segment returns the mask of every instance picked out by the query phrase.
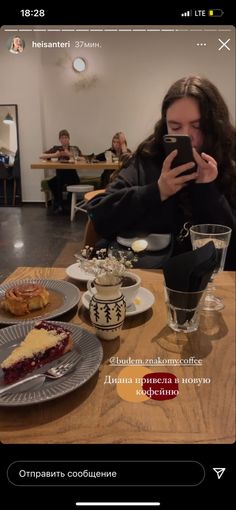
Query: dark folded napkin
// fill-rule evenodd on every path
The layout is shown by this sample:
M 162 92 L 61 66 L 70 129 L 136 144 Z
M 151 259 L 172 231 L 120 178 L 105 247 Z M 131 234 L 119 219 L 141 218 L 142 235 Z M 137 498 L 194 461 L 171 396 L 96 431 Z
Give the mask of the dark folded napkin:
M 170 304 L 179 309 L 178 312 L 178 320 L 181 324 L 185 322 L 186 316 L 184 310 L 188 310 L 196 308 L 202 296 L 201 291 L 205 290 L 209 282 L 213 272 L 217 265 L 217 252 L 215 248 L 214 243 L 211 241 L 202 247 L 192 251 L 184 253 L 175 257 L 169 259 L 164 265 L 163 270 L 166 287 L 169 289 L 180 292 L 180 294 L 168 292 Z M 191 294 L 198 292 L 200 294 Z M 190 318 L 188 313 L 188 319 Z
M 169 259 L 165 264 L 163 268 L 164 275 L 166 286 L 171 289 L 184 292 L 196 292 L 205 289 L 209 281 L 214 270 L 217 266 L 217 253 L 213 241 L 212 241 L 195 250 L 178 255 Z

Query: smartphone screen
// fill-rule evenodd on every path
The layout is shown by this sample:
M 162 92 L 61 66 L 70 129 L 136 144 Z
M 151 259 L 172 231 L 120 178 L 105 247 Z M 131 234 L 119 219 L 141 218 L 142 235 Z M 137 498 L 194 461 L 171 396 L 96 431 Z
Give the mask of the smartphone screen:
M 158 506 L 162 509 L 190 508 L 193 501 L 200 509 L 205 506 L 205 492 L 217 505 L 224 504 L 230 493 L 235 445 L 235 281 L 234 273 L 225 273 L 216 283 L 225 300 L 223 312 L 202 317 L 201 334 L 192 333 L 187 337 L 171 333 L 167 327 L 162 288 L 157 286 L 156 279 L 161 278 L 154 270 L 151 277 L 144 278 L 141 285 L 146 288 L 136 304 L 140 308 L 146 304 L 150 292 L 155 295 L 155 303 L 141 312 L 129 316 L 120 340 L 102 343 L 104 359 L 96 370 L 96 355 L 91 372 L 87 368 L 83 385 L 71 387 L 71 381 L 48 395 L 41 389 L 39 402 L 37 395 L 24 394 L 12 399 L 2 396 L 0 403 L 0 449 L 3 482 L 9 506 L 16 499 L 24 501 L 24 508 L 31 508 L 35 501 L 60 507 L 63 497 L 66 510 L 82 506 L 101 507 Z M 0 125 L 0 197 L 2 214 L 8 206 L 13 219 L 17 212 L 18 236 L 9 248 L 15 255 L 15 265 L 9 265 L 3 242 L 1 269 L 8 276 L 19 266 L 35 267 L 35 246 L 43 252 L 46 244 L 40 246 L 40 228 L 36 220 L 30 243 L 22 247 L 23 228 L 20 215 L 22 210 L 32 203 L 44 206 L 40 181 L 53 175 L 40 164 L 39 155 L 56 143 L 59 129 L 69 130 L 72 144 L 82 149 L 83 154 L 97 154 L 110 147 L 112 135 L 122 130 L 127 136 L 128 146 L 132 151 L 153 132 L 154 126 L 159 119 L 162 100 L 171 84 L 181 77 L 194 74 L 204 76 L 216 85 L 224 98 L 233 119 L 235 111 L 235 29 L 230 20 L 230 11 L 219 4 L 217 9 L 199 7 L 162 9 L 154 21 L 137 15 L 129 22 L 120 12 L 109 17 L 93 10 L 82 15 L 80 7 L 61 12 L 48 9 L 11 9 L 2 24 L 0 34 L 1 86 Z M 65 320 L 74 322 L 81 328 L 94 333 L 86 310 L 81 303 L 81 308 Z M 18 159 L 18 173 L 14 189 L 14 179 L 2 179 L 6 157 Z M 63 236 L 54 242 L 62 247 L 62 239 L 75 245 L 77 241 L 77 224 L 72 225 L 67 221 Z M 180 164 L 190 157 L 190 145 L 175 135 Z M 65 267 L 68 261 L 55 269 L 62 281 L 66 279 Z M 0 346 L 7 340 L 2 332 L 9 326 L 3 323 Z M 53 280 L 52 267 L 48 267 L 48 273 Z M 88 289 L 81 286 L 81 296 Z M 144 379 L 149 381 L 145 388 Z

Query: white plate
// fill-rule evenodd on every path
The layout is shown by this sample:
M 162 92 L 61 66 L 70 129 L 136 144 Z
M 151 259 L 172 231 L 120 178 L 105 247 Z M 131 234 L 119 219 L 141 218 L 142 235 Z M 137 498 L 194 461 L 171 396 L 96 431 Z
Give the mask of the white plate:
M 150 234 L 142 237 L 125 238 L 118 236 L 117 237 L 117 242 L 122 245 L 126 247 L 131 247 L 133 242 L 142 239 L 146 240 L 148 244 L 146 249 L 149 251 L 155 251 L 162 250 L 166 248 L 169 246 L 171 239 L 171 234 Z
M 119 244 L 126 247 L 131 247 L 131 246 L 133 242 L 139 240 L 137 239 L 141 239 L 137 237 L 129 238 L 124 238 L 120 236 L 116 236 L 118 237 L 116 239 Z
M 126 315 L 127 317 L 136 315 L 141 313 L 151 308 L 154 303 L 155 299 L 154 295 L 148 289 L 141 287 L 140 287 L 139 291 L 133 303 L 128 307 L 126 311 Z M 84 306 L 88 311 L 89 308 L 89 303 L 92 297 L 89 291 L 86 291 L 82 296 L 82 302 Z
M 69 277 L 73 279 L 81 281 L 85 281 L 85 282 L 90 280 L 90 281 L 94 280 L 95 276 L 94 274 L 86 272 L 80 267 L 78 263 L 74 263 L 76 264 L 73 264 L 67 268 L 66 267 L 66 272 Z
M 30 405 L 47 401 L 63 396 L 78 388 L 88 381 L 97 371 L 102 361 L 103 355 L 103 350 L 100 342 L 97 337 L 79 326 L 71 323 L 59 322 L 54 322 L 54 324 L 59 325 L 70 331 L 75 346 L 82 358 L 75 370 L 67 374 L 63 377 L 57 380 L 49 379 L 45 381 L 43 385 L 38 389 L 32 389 L 27 391 L 15 393 L 6 393 L 0 396 L 0 406 L 21 406 Z M 34 327 L 35 321 L 26 322 L 5 328 L 1 331 L 0 346 L 0 362 L 9 355 L 15 344 L 20 343 L 31 329 Z M 37 370 L 37 374 L 47 370 L 47 365 Z M 0 371 L 0 388 L 3 384 L 3 376 L 1 368 Z M 29 376 L 34 374 L 33 371 Z

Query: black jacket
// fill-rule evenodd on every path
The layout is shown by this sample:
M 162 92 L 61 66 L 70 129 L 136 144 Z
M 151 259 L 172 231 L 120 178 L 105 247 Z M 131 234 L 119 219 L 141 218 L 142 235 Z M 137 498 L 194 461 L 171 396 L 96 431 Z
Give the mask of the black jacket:
M 236 270 L 236 213 L 230 206 L 225 196 L 220 193 L 215 182 L 207 184 L 190 184 L 183 190 L 163 202 L 161 201 L 157 181 L 161 172 L 160 166 L 154 159 L 146 158 L 135 158 L 127 168 L 121 170 L 115 181 L 111 183 L 105 193 L 94 197 L 88 204 L 88 212 L 97 232 L 107 239 L 115 239 L 117 235 L 125 235 L 131 237 L 135 235 L 154 233 L 172 233 L 174 240 L 174 254 L 191 249 L 190 239 L 180 245 L 177 241 L 177 237 L 184 223 L 189 220 L 191 224 L 209 223 L 226 225 L 232 228 L 232 234 L 226 261 L 225 269 Z
M 106 157 L 105 154 L 108 150 L 109 151 L 115 156 L 116 156 L 116 152 L 112 149 L 112 147 L 109 148 L 104 151 L 105 152 L 100 153 L 95 156 L 96 160 L 101 161 L 101 162 L 106 161 Z

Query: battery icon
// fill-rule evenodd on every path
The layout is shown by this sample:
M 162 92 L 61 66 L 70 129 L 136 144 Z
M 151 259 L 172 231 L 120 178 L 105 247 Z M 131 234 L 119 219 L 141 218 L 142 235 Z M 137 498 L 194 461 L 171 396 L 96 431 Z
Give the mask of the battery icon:
M 212 9 L 208 11 L 208 16 L 211 17 L 219 17 L 223 16 L 224 13 L 222 9 Z

